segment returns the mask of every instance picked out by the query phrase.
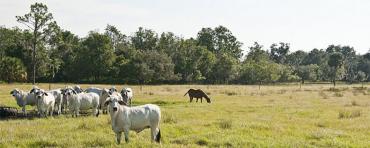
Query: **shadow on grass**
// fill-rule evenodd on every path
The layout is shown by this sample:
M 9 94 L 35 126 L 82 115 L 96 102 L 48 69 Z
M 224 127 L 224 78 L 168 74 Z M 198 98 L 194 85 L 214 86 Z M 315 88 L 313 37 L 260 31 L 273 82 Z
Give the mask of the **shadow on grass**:
M 56 147 L 58 146 L 56 142 L 41 140 L 40 141 L 36 141 L 29 144 L 28 147 Z
M 161 106 L 168 106 L 173 105 L 184 104 L 188 102 L 173 101 L 168 101 L 158 100 L 156 101 L 147 102 L 137 101 L 133 102 L 133 106 L 135 106 L 147 104 L 155 104 Z

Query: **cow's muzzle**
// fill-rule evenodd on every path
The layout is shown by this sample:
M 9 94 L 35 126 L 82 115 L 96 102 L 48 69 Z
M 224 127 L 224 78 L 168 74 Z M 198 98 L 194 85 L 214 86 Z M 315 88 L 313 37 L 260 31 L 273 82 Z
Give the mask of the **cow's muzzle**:
M 117 111 L 117 107 L 113 107 L 113 111 Z

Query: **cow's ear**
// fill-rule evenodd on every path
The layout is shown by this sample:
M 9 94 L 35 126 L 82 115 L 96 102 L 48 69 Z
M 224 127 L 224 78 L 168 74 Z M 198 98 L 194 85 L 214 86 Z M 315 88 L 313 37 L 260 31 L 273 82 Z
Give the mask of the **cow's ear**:
M 35 89 L 33 89 L 35 88 L 31 89 L 29 93 L 33 93 Z
M 78 93 L 74 90 L 72 90 L 72 93 L 76 94 Z
M 15 93 L 14 92 L 14 90 L 9 93 L 11 94 Z
M 120 100 L 117 102 L 121 105 L 127 105 L 124 101 Z
M 44 93 L 45 96 L 48 96 L 48 93 Z
M 104 104 L 106 106 L 112 101 L 109 99 L 105 101 Z

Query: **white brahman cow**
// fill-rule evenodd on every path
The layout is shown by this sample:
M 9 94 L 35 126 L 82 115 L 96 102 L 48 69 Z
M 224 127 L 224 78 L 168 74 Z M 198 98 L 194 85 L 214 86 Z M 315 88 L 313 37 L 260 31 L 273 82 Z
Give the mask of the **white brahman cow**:
M 37 91 L 35 95 L 36 95 L 37 102 L 37 106 L 39 114 L 42 117 L 47 117 L 47 115 L 48 115 L 52 116 L 53 114 L 55 102 L 55 98 L 54 95 L 49 92 L 44 91 L 44 90 L 41 89 Z
M 124 88 L 121 90 L 121 94 L 123 98 L 124 102 L 126 102 L 127 105 L 131 106 L 132 101 L 133 97 L 133 92 L 131 88 Z
M 25 110 L 26 105 L 28 105 L 35 106 L 37 102 L 37 101 L 34 94 L 26 92 L 23 91 L 16 88 L 17 89 L 12 90 L 10 93 L 15 99 L 19 107 L 22 107 L 22 111 L 24 115 L 28 114 L 26 112 L 26 108 Z
M 52 94 L 54 96 L 55 100 L 54 107 L 54 111 L 58 114 L 56 115 L 60 115 L 62 110 L 63 99 L 64 99 L 62 92 L 62 89 L 58 88 L 59 89 L 55 89 L 46 91 L 48 93 Z M 35 88 L 31 89 L 30 93 L 36 94 L 37 92 L 41 90 L 41 89 L 37 88 L 39 87 L 33 87 Z
M 71 113 L 73 118 L 74 115 L 75 117 L 79 116 L 80 109 L 81 110 L 86 110 L 93 109 L 93 115 L 97 116 L 98 117 L 99 116 L 99 112 L 98 108 L 99 104 L 99 95 L 98 95 L 95 93 L 86 93 L 84 92 L 78 93 L 74 90 L 72 89 L 68 89 L 64 92 L 68 101 L 69 110 Z
M 129 142 L 129 130 L 136 131 L 138 133 L 147 128 L 151 128 L 151 140 L 160 143 L 160 139 L 161 137 L 159 125 L 160 124 L 161 114 L 160 108 L 157 105 L 149 104 L 133 107 L 128 107 L 121 99 L 120 101 L 118 95 L 112 95 L 107 98 L 104 104 L 109 105 L 108 108 L 111 119 L 112 129 L 115 132 L 116 136 L 117 143 L 120 144 L 122 131 L 124 133 L 126 142 Z

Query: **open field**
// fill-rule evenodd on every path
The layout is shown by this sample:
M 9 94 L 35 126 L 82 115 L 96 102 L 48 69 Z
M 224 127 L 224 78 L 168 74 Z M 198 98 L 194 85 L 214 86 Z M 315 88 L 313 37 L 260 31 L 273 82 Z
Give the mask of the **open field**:
M 170 85 L 148 86 L 132 86 L 134 93 L 133 105 L 152 103 L 160 105 L 162 112 L 161 130 L 162 136 L 162 147 L 370 147 L 370 85 L 368 84 L 364 90 L 357 85 L 340 85 L 334 90 L 330 90 L 331 85 L 305 85 L 301 89 L 296 85 L 262 86 L 260 91 L 257 86 L 229 85 Z M 103 115 L 98 117 L 88 116 L 73 118 L 69 115 L 63 115 L 59 117 L 24 119 L 0 120 L 0 147 L 120 147 L 124 146 L 141 147 L 160 146 L 150 142 L 150 135 L 148 129 L 140 133 L 130 132 L 130 143 L 126 144 L 123 139 L 121 145 L 116 145 L 114 133 L 111 129 L 109 115 Z M 16 106 L 16 102 L 8 93 L 14 88 L 19 88 L 25 90 L 30 90 L 31 84 L 0 84 L 0 105 Z M 189 103 L 189 98 L 183 96 L 189 88 L 200 88 L 209 93 L 212 99 L 212 103 Z M 53 84 L 51 88 L 64 87 L 64 84 Z M 47 89 L 49 84 L 40 84 L 39 87 Z M 100 87 L 111 87 L 111 85 L 94 85 Z M 92 85 L 80 85 L 84 88 Z M 121 89 L 122 85 L 115 87 Z

